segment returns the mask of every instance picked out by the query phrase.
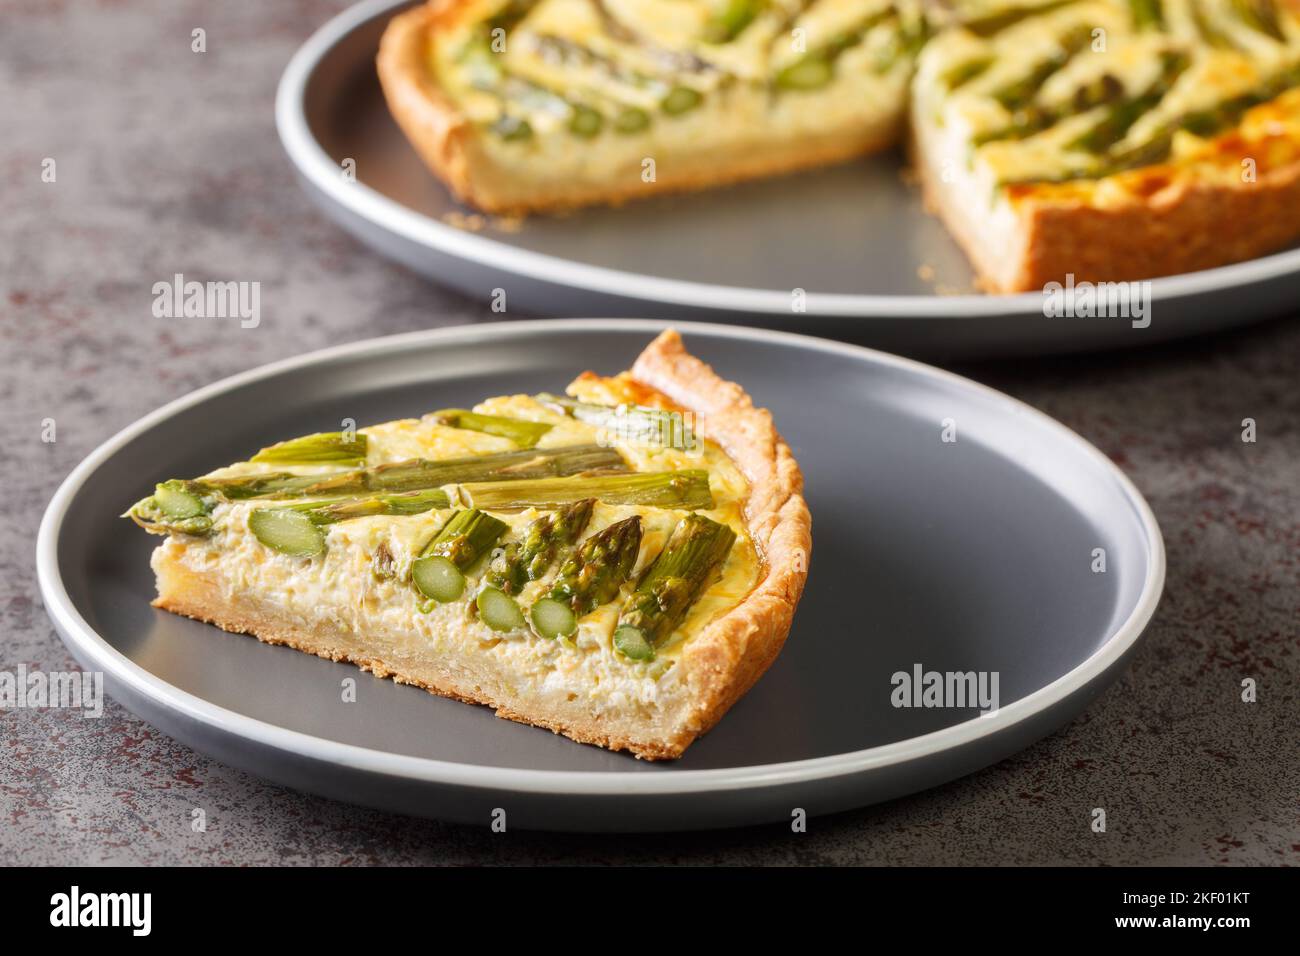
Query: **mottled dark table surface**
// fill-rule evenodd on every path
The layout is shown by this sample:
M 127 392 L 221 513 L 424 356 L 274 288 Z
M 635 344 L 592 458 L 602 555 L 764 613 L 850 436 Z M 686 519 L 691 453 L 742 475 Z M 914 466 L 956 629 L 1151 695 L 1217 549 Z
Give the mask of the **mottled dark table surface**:
M 1069 727 L 993 768 L 916 797 L 812 822 L 804 835 L 782 826 L 676 837 L 571 837 L 474 829 L 396 817 L 279 789 L 180 746 L 110 702 L 98 721 L 67 710 L 0 710 L 0 863 L 462 863 L 475 862 L 1300 864 L 1300 618 L 1297 607 L 1300 542 L 1300 321 L 1277 321 L 1227 336 L 1121 355 L 962 367 L 958 370 L 1020 397 L 1079 431 L 1122 465 L 1153 504 L 1170 552 L 1167 592 L 1147 639 L 1125 676 Z M 0 428 L 0 671 L 73 667 L 41 606 L 33 568 L 35 529 L 54 487 L 85 454 L 115 431 L 170 399 L 228 374 L 325 345 L 406 330 L 495 318 L 485 307 L 440 290 L 362 249 L 314 211 L 295 185 L 271 124 L 274 85 L 293 48 L 341 2 L 75 2 L 0 0 L 0 98 L 7 116 L 0 151 Z M 246 331 L 230 320 L 180 323 L 153 318 L 151 286 L 175 274 L 262 281 L 262 324 Z M 1106 808 L 1107 833 L 1090 831 L 1091 809 Z M 206 28 L 208 53 L 190 52 L 195 27 Z M 1258 442 L 1241 442 L 1241 420 L 1258 422 Z M 1242 679 L 1256 680 L 1258 702 L 1241 702 Z M 206 811 L 207 832 L 190 830 L 194 808 Z M 41 181 L 45 158 L 55 159 L 56 182 Z M 45 419 L 55 420 L 56 442 L 41 441 Z

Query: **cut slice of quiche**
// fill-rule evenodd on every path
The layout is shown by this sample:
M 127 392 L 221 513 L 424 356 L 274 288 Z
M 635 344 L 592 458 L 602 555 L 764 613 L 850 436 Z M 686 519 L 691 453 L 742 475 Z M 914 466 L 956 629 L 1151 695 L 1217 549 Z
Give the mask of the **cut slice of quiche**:
M 965 23 L 939 33 L 921 54 L 913 89 L 912 123 L 919 167 L 927 194 L 992 290 L 1036 290 L 1071 273 L 1083 281 L 1135 280 L 1204 269 L 1280 249 L 1300 233 L 1300 6 L 1280 0 L 1041 0 L 1030 7 L 965 3 Z
M 499 715 L 649 759 L 675 758 L 720 719 L 772 663 L 785 639 L 807 575 L 811 528 L 798 467 L 767 411 L 755 408 L 744 391 L 686 352 L 677 333 L 669 329 L 646 348 L 630 371 L 608 378 L 585 372 L 563 394 L 513 395 L 348 432 L 314 434 L 283 442 L 200 478 L 165 481 L 127 513 L 146 530 L 167 536 L 152 557 L 161 608 L 371 671 L 439 694 L 493 707 Z
M 379 74 L 391 112 L 422 158 L 461 198 L 488 212 L 520 213 L 623 200 L 790 171 L 862 155 L 896 141 L 903 117 L 913 57 L 925 29 L 916 0 L 435 0 L 396 17 L 385 31 L 378 59 Z

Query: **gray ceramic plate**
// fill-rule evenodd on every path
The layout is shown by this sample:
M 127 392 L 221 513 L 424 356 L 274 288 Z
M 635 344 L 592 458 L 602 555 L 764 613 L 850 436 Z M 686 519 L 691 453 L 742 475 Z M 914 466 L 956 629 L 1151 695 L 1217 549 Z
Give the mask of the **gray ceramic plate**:
M 1143 498 L 1106 458 L 1066 428 L 1006 396 L 936 369 L 866 349 L 794 335 L 721 326 L 681 326 L 689 347 L 771 409 L 804 470 L 815 532 L 810 581 L 785 650 L 759 684 L 678 763 L 648 764 L 493 717 L 488 709 L 446 700 L 285 648 L 273 647 L 152 609 L 151 538 L 117 517 L 158 480 L 206 471 L 287 435 L 334 428 L 343 417 L 372 423 L 508 392 L 559 388 L 584 368 L 613 372 L 626 367 L 661 324 L 641 321 L 592 320 L 499 324 L 411 334 L 330 349 L 227 379 L 174 402 L 112 438 L 75 470 L 52 500 L 40 531 L 37 559 L 45 606 L 74 655 L 86 668 L 104 671 L 112 696 L 165 732 L 219 759 L 291 786 L 373 806 L 484 824 L 499 806 L 512 826 L 594 830 L 685 829 L 789 819 L 793 807 L 820 814 L 908 793 L 986 766 L 1062 725 L 1113 679 L 1153 613 L 1162 587 L 1165 556 L 1158 528 Z M 970 709 L 896 709 L 891 676 L 917 664 L 928 670 L 999 672 L 1000 710 L 982 718 Z M 340 681 L 358 679 L 357 702 L 341 702 Z M 1107 573 L 1090 571 L 1096 547 L 1107 550 Z M 941 442 L 942 420 L 955 422 L 957 442 Z
M 447 215 L 464 211 L 422 165 L 389 116 L 376 80 L 374 58 L 382 28 L 403 2 L 372 0 L 350 8 L 325 25 L 295 56 L 282 77 L 277 100 L 277 125 L 283 143 L 307 191 L 327 213 L 366 244 L 439 282 L 484 299 L 502 287 L 510 309 L 544 314 L 637 315 L 729 321 L 845 338 L 898 351 L 948 355 L 1027 354 L 1143 344 L 1255 320 L 1293 308 L 1300 275 L 1300 250 L 1153 283 L 1151 327 L 1136 329 L 1123 318 L 1044 318 L 1042 294 L 990 297 L 973 293 L 969 265 L 937 220 L 924 213 L 917 191 L 902 182 L 900 157 L 889 155 L 817 172 L 688 196 L 667 197 L 623 207 L 528 221 L 516 232 L 489 225 L 475 233 L 447 224 Z M 791 312 L 791 289 L 806 290 L 806 313 Z M 356 181 L 346 181 L 341 172 L 346 159 L 355 160 Z M 931 281 L 918 278 L 923 266 L 934 272 Z

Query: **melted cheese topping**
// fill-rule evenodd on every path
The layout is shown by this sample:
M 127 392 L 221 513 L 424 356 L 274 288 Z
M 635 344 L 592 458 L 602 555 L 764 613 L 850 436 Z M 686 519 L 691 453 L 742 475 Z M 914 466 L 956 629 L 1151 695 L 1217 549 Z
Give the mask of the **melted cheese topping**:
M 307 621 L 323 619 L 349 632 L 382 631 L 403 636 L 405 654 L 478 653 L 508 658 L 510 672 L 558 693 L 588 695 L 596 709 L 648 706 L 673 686 L 672 668 L 690 637 L 747 596 L 760 576 L 761 561 L 748 530 L 743 509 L 748 493 L 747 480 L 719 447 L 701 439 L 694 451 L 628 444 L 594 426 L 568 417 L 524 394 L 487 399 L 474 411 L 552 424 L 538 448 L 602 442 L 618 449 L 634 472 L 707 468 L 716 507 L 697 512 L 734 529 L 738 536 L 719 575 L 649 662 L 632 662 L 612 649 L 612 636 L 623 601 L 642 570 L 654 559 L 687 511 L 597 504 L 583 538 L 625 518 L 639 514 L 643 528 L 641 547 L 631 578 L 617 598 L 580 619 L 573 638 L 551 641 L 524 631 L 503 634 L 487 627 L 473 610 L 473 598 L 482 583 L 482 568 L 471 568 L 465 598 L 441 606 L 426 601 L 408 581 L 411 564 L 452 513 L 452 508 L 412 516 L 356 518 L 325 526 L 326 552 L 314 558 L 293 558 L 268 549 L 249 531 L 248 514 L 270 502 L 224 502 L 214 509 L 214 534 L 203 539 L 174 534 L 158 551 L 197 572 L 217 572 L 228 595 L 251 594 Z M 368 467 L 418 458 L 449 458 L 516 449 L 508 439 L 441 425 L 428 417 L 389 422 L 357 430 L 368 437 Z M 654 396 L 625 376 L 609 379 L 585 376 L 570 388 L 575 397 L 602 404 L 645 403 Z M 299 474 L 320 474 L 338 470 L 325 466 L 285 466 L 242 462 L 210 473 L 210 478 L 290 471 Z M 549 590 L 561 563 L 557 560 L 543 578 L 529 583 L 516 599 L 524 610 Z M 532 509 L 516 512 L 491 512 L 509 526 L 504 539 L 516 538 L 541 511 Z M 376 576 L 373 558 L 381 549 L 391 556 L 392 575 Z

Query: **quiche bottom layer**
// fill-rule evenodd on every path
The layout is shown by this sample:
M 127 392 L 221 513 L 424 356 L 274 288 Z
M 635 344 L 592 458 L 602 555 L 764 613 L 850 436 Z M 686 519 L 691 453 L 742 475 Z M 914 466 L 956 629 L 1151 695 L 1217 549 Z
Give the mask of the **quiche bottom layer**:
M 710 473 L 721 485 L 717 508 L 708 513 L 742 531 L 721 576 L 692 609 L 675 640 L 652 662 L 629 662 L 608 647 L 616 610 L 608 606 L 585 618 L 571 644 L 518 635 L 502 638 L 468 615 L 464 603 L 445 605 L 420 615 L 410 588 L 369 576 L 366 561 L 380 538 L 402 552 L 405 538 L 425 538 L 438 520 L 433 514 L 399 520 L 360 518 L 331 527 L 329 549 L 307 575 L 294 574 L 294 559 L 269 553 L 250 538 L 242 514 L 229 515 L 219 540 L 172 536 L 153 552 L 160 608 L 336 661 L 349 661 L 369 671 L 449 697 L 489 705 L 501 716 L 557 731 L 581 742 L 630 751 L 647 759 L 676 758 L 700 734 L 712 726 L 770 665 L 784 641 L 804 583 L 810 548 L 810 524 L 798 469 L 765 410 L 755 409 L 744 392 L 686 353 L 676 332 L 668 331 L 649 346 L 632 369 L 630 387 L 657 390 L 680 407 L 696 413 L 695 431 L 727 454 L 707 451 Z M 682 513 L 668 510 L 646 516 L 646 540 L 663 539 Z M 601 504 L 592 525 L 605 525 L 637 510 Z M 590 376 L 574 384 L 589 395 L 603 381 Z M 532 512 L 500 516 L 516 526 L 526 523 Z M 222 507 L 242 510 L 253 505 L 236 503 Z

